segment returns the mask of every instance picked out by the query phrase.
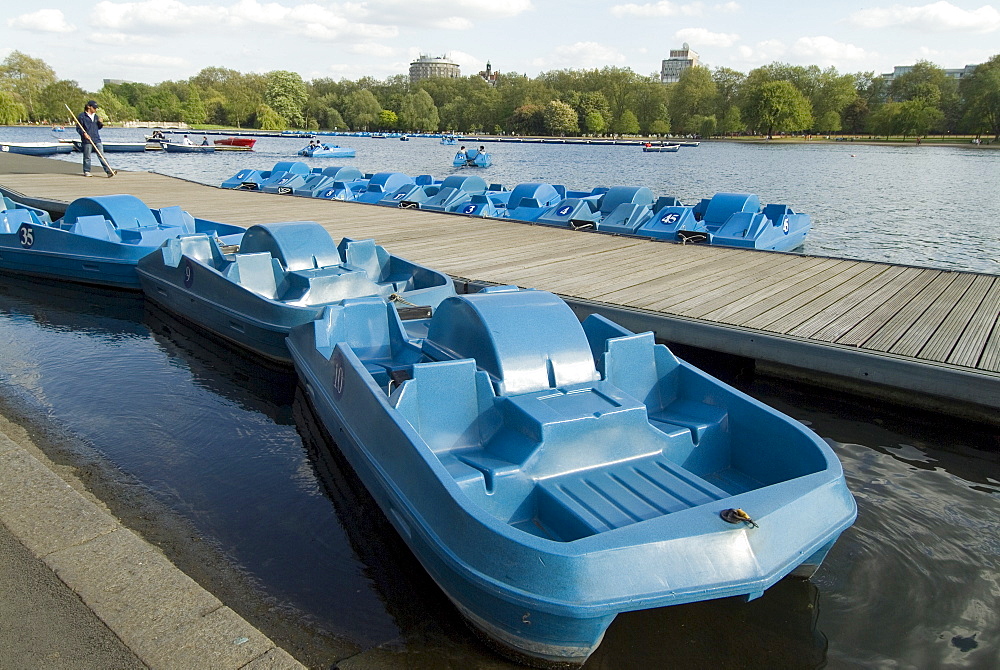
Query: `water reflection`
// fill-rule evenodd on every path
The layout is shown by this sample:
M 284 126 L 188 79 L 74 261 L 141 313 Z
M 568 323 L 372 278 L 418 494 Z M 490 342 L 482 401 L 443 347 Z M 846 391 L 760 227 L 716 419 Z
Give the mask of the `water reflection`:
M 0 394 L 24 400 L 35 412 L 78 438 L 195 528 L 196 541 L 216 546 L 273 608 L 295 624 L 293 652 L 316 667 L 455 668 L 513 667 L 482 646 L 392 529 L 296 393 L 296 377 L 222 346 L 184 323 L 143 304 L 139 295 L 4 278 L 0 280 Z M 859 505 L 859 520 L 841 538 L 812 582 L 785 580 L 751 603 L 723 600 L 622 615 L 615 621 L 588 668 L 668 667 L 990 667 L 998 656 L 1000 576 L 1000 435 L 993 429 L 950 422 L 940 417 L 749 375 L 744 371 L 729 381 L 817 430 L 837 451 Z M 266 617 L 258 623 L 270 633 Z

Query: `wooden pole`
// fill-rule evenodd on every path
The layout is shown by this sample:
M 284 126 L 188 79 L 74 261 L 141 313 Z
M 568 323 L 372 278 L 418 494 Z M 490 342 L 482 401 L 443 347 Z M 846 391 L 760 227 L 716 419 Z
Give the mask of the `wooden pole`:
M 117 171 L 113 169 L 96 144 L 80 123 L 79 120 L 70 107 L 64 103 L 64 105 L 74 121 L 76 125 L 86 136 L 86 140 L 88 140 L 105 168 L 110 171 L 107 177 L 112 177 L 116 175 Z

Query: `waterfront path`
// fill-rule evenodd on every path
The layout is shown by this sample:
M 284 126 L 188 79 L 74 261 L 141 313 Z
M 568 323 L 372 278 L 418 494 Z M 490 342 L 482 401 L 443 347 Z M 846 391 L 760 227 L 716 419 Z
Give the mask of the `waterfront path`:
M 244 225 L 287 220 L 316 220 L 336 237 L 373 238 L 392 252 L 475 285 L 493 283 L 545 289 L 562 295 L 579 312 L 599 311 L 635 330 L 653 330 L 660 339 L 751 358 L 768 371 L 995 423 L 1000 417 L 1000 276 L 805 255 L 674 244 L 507 221 L 224 189 L 150 173 L 132 172 L 110 179 L 47 174 L 3 174 L 0 185 L 26 196 L 65 202 L 88 195 L 131 193 L 153 207 L 177 205 L 199 217 Z

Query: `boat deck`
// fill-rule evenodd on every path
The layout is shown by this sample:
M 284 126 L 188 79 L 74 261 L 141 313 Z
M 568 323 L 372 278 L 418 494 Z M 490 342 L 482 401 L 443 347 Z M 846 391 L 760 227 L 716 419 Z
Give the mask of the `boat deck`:
M 898 395 L 901 400 L 994 423 L 1000 422 L 1000 282 L 999 276 L 794 254 L 684 245 L 505 221 L 272 194 L 227 190 L 151 173 L 132 172 L 110 179 L 83 179 L 51 174 L 4 174 L 1 184 L 26 196 L 68 202 L 83 196 L 130 193 L 154 207 L 178 205 L 198 217 L 242 225 L 289 220 L 318 220 L 334 237 L 373 238 L 393 253 L 447 273 L 472 285 L 493 283 L 545 289 L 562 295 L 580 314 L 598 311 L 634 330 L 653 330 L 660 339 L 753 358 L 760 364 L 814 381 L 821 375 L 868 393 Z

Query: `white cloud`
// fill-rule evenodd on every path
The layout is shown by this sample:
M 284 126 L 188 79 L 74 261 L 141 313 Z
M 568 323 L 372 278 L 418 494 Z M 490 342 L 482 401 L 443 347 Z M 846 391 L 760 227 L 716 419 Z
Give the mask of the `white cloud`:
M 1000 11 L 989 5 L 985 5 L 975 10 L 965 10 L 943 0 L 930 4 L 918 6 L 893 5 L 887 8 L 877 8 L 860 10 L 849 17 L 849 22 L 857 27 L 870 28 L 902 27 L 919 31 L 986 33 L 1000 30 Z
M 839 42 L 827 36 L 801 37 L 792 46 L 792 53 L 820 66 L 838 65 L 845 62 L 864 62 L 869 61 L 873 58 L 872 54 L 857 46 Z
M 777 40 L 767 40 L 759 42 L 751 47 L 744 45 L 738 47 L 737 50 L 740 60 L 746 63 L 755 64 L 761 64 L 781 59 L 785 54 L 787 50 L 785 45 L 781 42 Z
M 347 46 L 347 51 L 356 54 L 382 58 L 386 58 L 391 57 L 397 53 L 397 49 L 381 44 L 367 42 Z
M 578 69 L 600 68 L 609 65 L 623 65 L 626 61 L 626 57 L 613 48 L 593 42 L 578 42 L 571 45 L 558 46 L 549 55 L 531 60 L 531 64 L 542 69 L 573 68 Z
M 227 6 L 189 5 L 177 0 L 145 0 L 140 2 L 118 3 L 103 0 L 94 7 L 91 23 L 94 27 L 108 29 L 121 33 L 133 33 L 154 30 L 158 32 L 175 32 L 214 31 L 227 28 L 248 29 L 261 27 L 322 41 L 390 38 L 398 35 L 398 28 L 390 25 L 376 25 L 364 22 L 366 11 L 360 7 L 355 11 L 343 11 L 343 7 L 302 4 L 289 7 L 277 2 L 259 2 L 255 0 L 240 0 Z
M 739 34 L 714 33 L 702 28 L 690 28 L 679 30 L 675 33 L 675 37 L 679 40 L 697 46 L 695 50 L 704 46 L 711 47 L 730 47 L 737 43 L 740 39 Z
M 179 57 L 172 57 L 155 54 L 140 54 L 132 53 L 128 54 L 114 55 L 107 58 L 107 62 L 117 65 L 137 66 L 141 67 L 161 69 L 167 69 L 187 66 L 187 61 Z
M 7 20 L 8 26 L 19 29 L 37 32 L 70 33 L 76 30 L 75 26 L 67 22 L 64 13 L 57 9 L 42 9 L 35 12 L 21 15 Z
M 101 44 L 112 46 L 122 46 L 136 44 L 152 44 L 156 41 L 154 37 L 147 35 L 133 35 L 115 32 L 117 33 L 92 33 L 87 37 L 92 41 Z
M 648 18 L 682 16 L 702 16 L 705 6 L 699 2 L 688 4 L 678 4 L 664 0 L 655 3 L 639 4 L 632 3 L 621 5 L 616 5 L 611 8 L 611 12 L 615 17 L 635 16 Z
M 478 20 L 490 20 L 516 17 L 535 8 L 530 0 L 423 0 L 416 2 L 409 0 L 369 0 L 360 4 L 368 11 L 367 20 L 375 21 L 378 16 L 394 23 L 417 20 L 422 23 L 427 21 L 459 19 L 470 24 L 474 23 Z

